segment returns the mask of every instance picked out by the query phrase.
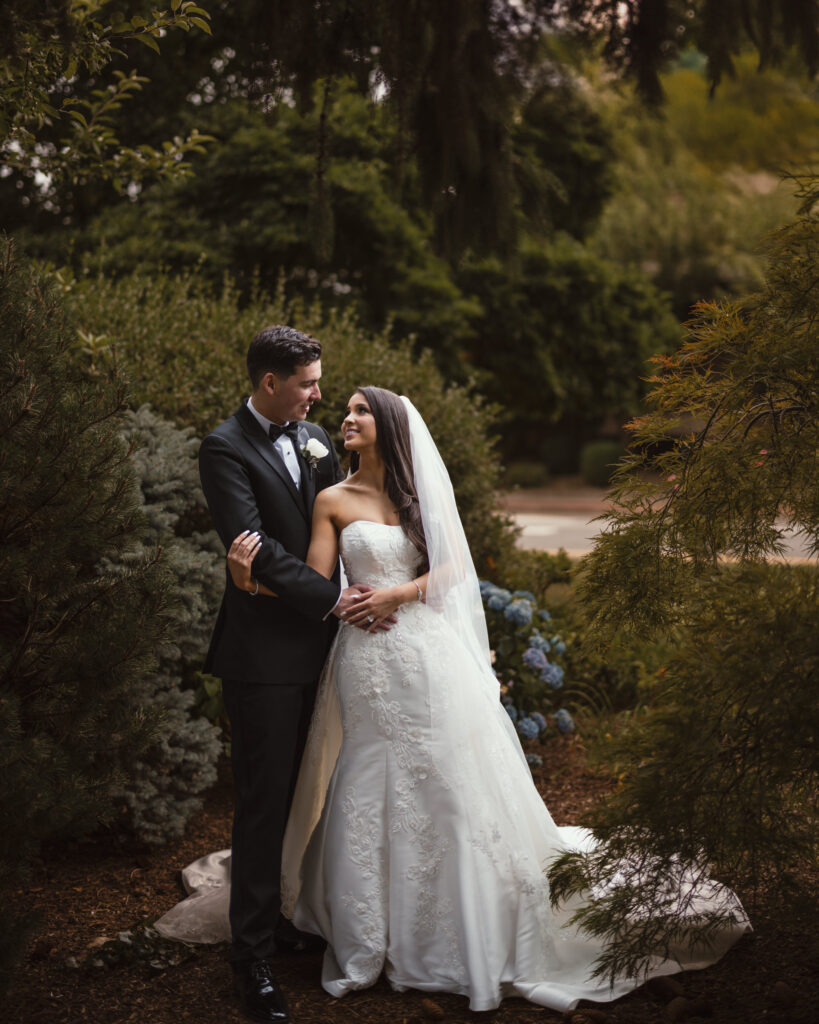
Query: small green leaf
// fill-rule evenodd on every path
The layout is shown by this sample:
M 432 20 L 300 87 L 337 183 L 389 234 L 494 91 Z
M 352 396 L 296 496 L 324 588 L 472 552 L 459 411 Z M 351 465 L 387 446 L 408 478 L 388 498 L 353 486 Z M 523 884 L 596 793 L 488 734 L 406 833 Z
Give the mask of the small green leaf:
M 134 38 L 158 53 L 161 51 L 156 40 L 152 36 L 142 33 L 144 34 L 135 35 Z
M 211 32 L 210 24 L 200 17 L 192 17 L 190 20 L 193 25 L 195 25 L 210 36 Z

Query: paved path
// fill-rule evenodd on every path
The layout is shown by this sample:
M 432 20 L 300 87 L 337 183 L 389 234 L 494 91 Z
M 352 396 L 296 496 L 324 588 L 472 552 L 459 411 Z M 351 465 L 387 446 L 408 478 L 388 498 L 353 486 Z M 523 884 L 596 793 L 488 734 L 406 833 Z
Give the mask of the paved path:
M 521 512 L 513 514 L 513 518 L 522 531 L 518 542 L 520 547 L 555 552 L 560 548 L 565 549 L 568 555 L 573 558 L 580 557 L 592 549 L 592 541 L 603 524 L 590 521 L 589 513 L 541 513 Z
M 560 548 L 564 548 L 569 556 L 574 558 L 581 557 L 592 549 L 592 540 L 606 523 L 593 521 L 604 509 L 601 504 L 596 509 L 576 512 L 554 512 L 510 511 L 514 520 L 522 529 L 518 545 L 527 549 L 547 550 L 554 553 Z M 786 538 L 784 558 L 788 561 L 797 562 L 810 560 L 804 539 L 791 535 Z

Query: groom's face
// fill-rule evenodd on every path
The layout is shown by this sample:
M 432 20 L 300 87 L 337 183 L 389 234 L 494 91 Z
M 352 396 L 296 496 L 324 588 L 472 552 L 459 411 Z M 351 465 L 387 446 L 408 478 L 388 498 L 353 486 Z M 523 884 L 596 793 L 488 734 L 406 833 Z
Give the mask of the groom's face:
M 269 418 L 281 423 L 292 421 L 305 420 L 313 403 L 321 399 L 319 384 L 321 373 L 321 360 L 302 366 L 297 366 L 295 372 L 290 377 L 278 377 L 272 373 L 270 408 L 272 414 Z

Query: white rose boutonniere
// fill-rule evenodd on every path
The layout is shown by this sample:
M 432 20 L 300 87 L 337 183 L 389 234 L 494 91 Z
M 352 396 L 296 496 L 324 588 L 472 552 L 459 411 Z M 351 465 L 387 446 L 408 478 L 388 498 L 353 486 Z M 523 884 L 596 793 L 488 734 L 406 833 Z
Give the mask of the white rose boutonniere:
M 300 452 L 312 470 L 316 466 L 318 462 L 329 454 L 328 448 L 317 439 L 310 437 L 300 447 Z

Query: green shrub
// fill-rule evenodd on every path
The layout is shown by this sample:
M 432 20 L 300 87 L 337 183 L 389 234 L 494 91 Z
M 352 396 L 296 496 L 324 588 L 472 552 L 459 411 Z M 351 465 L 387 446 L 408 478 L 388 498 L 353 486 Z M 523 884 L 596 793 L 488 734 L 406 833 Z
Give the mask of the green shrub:
M 218 294 L 210 293 L 190 277 L 176 278 L 161 274 L 151 278 L 137 275 L 114 282 L 103 277 L 66 282 L 69 303 L 81 326 L 89 362 L 100 372 L 114 359 L 131 377 L 135 404 L 149 403 L 155 412 L 181 426 L 191 426 L 200 438 L 235 410 L 248 389 L 244 360 L 248 343 L 261 326 L 288 321 L 320 338 L 324 346 L 323 400 L 312 415 L 336 441 L 348 396 L 360 385 L 375 384 L 409 395 L 425 418 L 451 474 L 464 524 L 479 571 L 511 549 L 514 540 L 507 521 L 496 511 L 498 468 L 489 434 L 493 419 L 493 410 L 467 387 L 446 385 L 429 352 L 416 353 L 409 342 L 393 344 L 385 333 L 364 334 L 351 312 L 325 312 L 318 306 L 286 305 L 280 292 L 271 298 L 258 295 L 248 305 L 240 306 L 236 289 L 228 282 Z
M 615 441 L 603 440 L 590 442 L 583 446 L 580 456 L 580 470 L 584 482 L 591 486 L 604 487 L 608 486 L 616 465 L 624 453 L 623 445 Z
M 506 466 L 503 473 L 503 485 L 508 488 L 536 488 L 544 486 L 549 481 L 549 471 L 545 463 L 533 461 L 516 461 Z
M 605 943 L 600 971 L 633 975 L 669 943 L 706 941 L 722 923 L 718 907 L 685 919 L 679 913 L 698 888 L 688 886 L 684 898 L 666 884 L 679 864 L 690 865 L 707 892 L 712 871 L 729 885 L 781 895 L 790 886 L 805 900 L 814 898 L 811 869 L 817 854 L 816 808 L 819 652 L 819 568 L 819 479 L 815 470 L 819 442 L 819 280 L 815 272 L 819 238 L 819 178 L 801 181 L 801 217 L 772 240 L 764 290 L 737 303 L 700 305 L 682 351 L 663 359 L 653 382 L 649 412 L 633 424 L 634 445 L 616 476 L 607 525 L 584 563 L 581 590 L 589 641 L 610 644 L 629 634 L 644 641 L 673 640 L 665 672 L 652 691 L 648 712 L 622 733 L 614 751 L 621 785 L 593 812 L 590 823 L 600 843 L 589 854 L 564 856 L 549 872 L 554 900 L 582 892 L 587 896 L 574 921 Z M 803 566 L 779 563 L 788 536 L 797 535 L 813 557 Z M 680 421 L 701 424 L 681 435 Z
M 507 554 L 493 575 L 501 586 L 511 591 L 520 590 L 532 592 L 540 605 L 547 604 L 547 591 L 555 584 L 568 584 L 572 578 L 573 562 L 562 548 L 555 554 L 537 550 L 516 548 Z
M 619 637 L 604 648 L 589 641 L 587 625 L 576 587 L 582 576 L 582 563 L 573 562 L 563 550 L 553 554 L 543 551 L 517 548 L 504 558 L 495 575 L 500 585 L 510 592 L 531 592 L 540 607 L 548 607 L 565 646 L 560 659 L 566 674 L 566 686 L 563 692 L 564 703 L 571 709 L 606 717 L 613 712 L 630 711 L 649 699 L 652 688 L 662 677 L 670 652 L 669 645 L 659 640 L 644 641 L 628 636 Z
M 182 684 L 196 682 L 206 652 L 224 585 L 224 561 L 217 535 L 211 530 L 204 534 L 190 529 L 206 506 L 198 477 L 196 458 L 199 442 L 188 428 L 181 431 L 143 406 L 138 412 L 128 411 L 125 422 L 125 438 L 137 446 L 133 460 L 142 496 L 146 525 L 140 542 L 147 547 L 161 546 L 167 567 L 174 577 L 178 599 L 169 612 L 169 641 L 160 647 L 156 672 L 145 674 L 133 688 L 128 700 L 135 710 L 146 706 L 159 714 L 152 741 L 131 767 L 127 783 L 116 794 L 123 809 L 121 821 L 143 841 L 156 844 L 181 835 L 189 816 L 201 807 L 201 794 L 216 780 L 216 765 L 221 749 L 219 730 L 194 712 L 196 693 Z M 121 565 L 139 552 L 128 550 Z
M 149 744 L 155 717 L 149 707 L 136 713 L 131 696 L 143 677 L 154 669 L 156 645 L 166 637 L 171 578 L 156 551 L 137 548 L 146 528 L 134 472 L 121 432 L 126 393 L 122 379 L 114 371 L 89 380 L 77 357 L 74 331 L 67 325 L 54 284 L 15 264 L 8 244 L 0 256 L 0 516 L 0 774 L 0 892 L 18 881 L 42 839 L 89 833 L 114 814 L 113 793 L 122 786 L 131 764 Z M 0 988 L 10 955 L 20 954 L 20 928 L 2 912 L 1 919 Z

